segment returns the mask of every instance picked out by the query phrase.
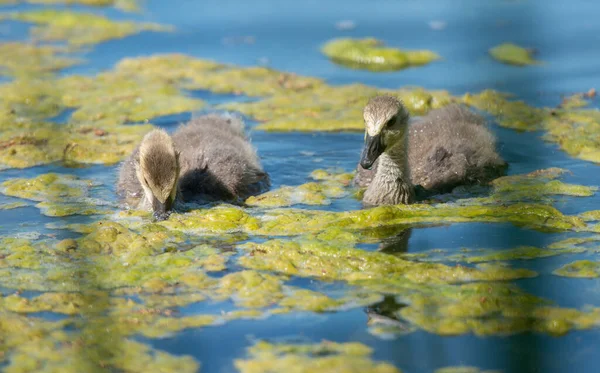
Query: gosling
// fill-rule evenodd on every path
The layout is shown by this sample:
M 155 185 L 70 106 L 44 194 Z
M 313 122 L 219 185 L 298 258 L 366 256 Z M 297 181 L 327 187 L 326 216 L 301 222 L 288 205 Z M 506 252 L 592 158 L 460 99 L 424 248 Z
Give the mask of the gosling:
M 271 180 L 262 167 L 256 151 L 249 141 L 244 131 L 244 125 L 240 118 L 231 116 L 211 114 L 194 119 L 178 128 L 171 138 L 164 130 L 156 129 L 146 134 L 141 143 L 121 166 L 117 186 L 117 192 L 130 208 L 151 210 L 155 219 L 160 221 L 168 218 L 176 202 L 205 201 L 241 201 L 252 195 L 259 194 L 269 189 Z
M 415 201 L 415 185 L 424 196 L 450 192 L 458 185 L 483 184 L 505 174 L 508 164 L 497 154 L 495 137 L 486 126 L 484 118 L 472 112 L 462 105 L 453 104 L 430 112 L 425 116 L 409 122 L 409 112 L 399 100 L 390 96 L 378 96 L 371 99 L 366 106 L 363 113 L 366 129 L 364 145 L 354 183 L 359 186 L 367 188 L 362 199 L 365 205 L 408 204 Z

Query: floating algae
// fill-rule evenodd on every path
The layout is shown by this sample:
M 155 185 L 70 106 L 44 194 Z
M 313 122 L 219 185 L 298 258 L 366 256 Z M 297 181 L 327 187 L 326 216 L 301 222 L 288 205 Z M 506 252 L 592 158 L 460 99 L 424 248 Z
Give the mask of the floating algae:
M 323 170 L 315 170 L 311 175 L 312 178 L 321 182 L 312 182 L 300 185 L 296 187 L 284 186 L 257 196 L 251 196 L 244 202 L 249 206 L 272 207 L 284 207 L 297 204 L 316 205 L 327 205 L 331 203 L 331 199 L 342 198 L 350 193 L 344 188 L 349 185 L 352 179 L 353 175 L 348 173 L 336 174 L 331 174 Z
M 565 265 L 552 272 L 554 274 L 560 276 L 566 277 L 585 278 L 595 278 L 600 277 L 600 262 L 593 261 L 589 260 L 580 260 Z
M 535 60 L 532 56 L 532 52 L 529 50 L 511 43 L 504 43 L 495 47 L 494 47 L 489 50 L 490 55 L 496 60 L 506 64 L 521 66 L 530 65 L 537 65 L 541 63 Z
M 28 43 L 9 42 L 0 44 L 0 75 L 16 77 L 26 77 L 43 76 L 77 64 L 81 61 L 71 57 L 65 56 L 67 49 L 55 46 L 41 46 Z
M 260 341 L 248 348 L 248 357 L 244 359 L 237 359 L 234 363 L 237 369 L 243 373 L 286 372 L 301 373 L 299 372 L 333 371 L 343 373 L 357 372 L 388 373 L 399 373 L 400 371 L 389 363 L 373 361 L 370 356 L 373 352 L 371 348 L 359 343 L 340 343 L 325 341 L 313 344 L 272 344 L 264 341 Z
M 444 335 L 458 335 L 471 332 L 478 335 L 505 335 L 528 331 L 533 331 L 556 335 L 562 335 L 573 329 L 587 329 L 597 326 L 600 321 L 600 309 L 593 309 L 586 312 L 573 309 L 551 307 L 548 301 L 525 293 L 512 285 L 497 283 L 475 283 L 456 286 L 446 286 L 409 293 L 402 296 L 403 300 L 409 304 L 398 311 L 400 317 L 429 332 Z M 383 282 L 382 287 L 387 286 Z
M 96 200 L 88 198 L 91 189 L 98 185 L 89 180 L 81 179 L 75 176 L 68 174 L 62 174 L 51 173 L 39 175 L 36 178 L 26 179 L 17 178 L 8 180 L 2 183 L 2 194 L 41 202 L 36 205 L 41 210 L 44 215 L 51 216 L 86 215 L 101 214 L 110 212 L 103 206 L 98 206 Z
M 273 271 L 288 275 L 295 275 L 305 277 L 309 276 L 329 280 L 344 280 L 352 283 L 364 280 L 404 279 L 416 283 L 452 283 L 483 280 L 488 281 L 533 277 L 537 274 L 533 271 L 522 269 L 513 269 L 502 267 L 490 267 L 479 269 L 459 266 L 453 267 L 435 263 L 415 263 L 382 253 L 366 252 L 345 247 L 336 247 L 317 241 L 294 241 L 273 240 L 263 243 L 249 243 L 239 246 L 253 254 L 241 257 L 239 261 L 242 266 L 253 269 Z
M 11 202 L 13 203 L 0 204 L 0 210 L 10 210 L 23 207 L 29 206 L 27 203 L 23 202 Z
M 546 131 L 543 139 L 557 144 L 570 155 L 585 160 L 600 163 L 600 140 L 597 135 L 600 128 L 600 111 L 593 109 L 537 108 L 532 107 L 521 101 L 508 101 L 508 95 L 489 90 L 485 90 L 478 94 L 467 94 L 463 96 L 463 101 L 467 104 L 488 112 L 497 117 L 498 124 L 510 128 L 527 131 L 542 130 Z
M 358 39 L 345 38 L 341 39 L 335 39 L 328 42 L 322 47 L 322 52 L 334 62 L 347 67 L 358 69 L 364 69 L 374 71 L 389 71 L 398 70 L 412 66 L 418 66 L 427 64 L 440 58 L 436 53 L 427 50 L 407 51 L 391 48 L 385 48 L 383 42 L 373 38 Z
M 75 4 L 87 6 L 104 7 L 112 6 L 120 10 L 131 12 L 139 11 L 140 8 L 137 0 L 1 0 L 0 5 L 5 4 L 16 4 L 23 3 L 47 5 L 71 5 Z
M 113 21 L 103 16 L 86 13 L 62 10 L 44 9 L 11 13 L 0 16 L 0 19 L 8 19 L 26 22 L 35 24 L 31 31 L 33 38 L 38 40 L 52 42 L 60 41 L 65 42 L 74 47 L 78 47 L 97 44 L 109 40 L 123 38 L 144 31 L 155 31 L 159 32 L 170 31 L 170 27 L 149 23 L 140 23 L 124 21 Z
M 446 202 L 451 201 L 461 205 L 481 205 L 505 203 L 526 202 L 550 204 L 556 201 L 556 196 L 565 196 L 586 197 L 591 196 L 596 192 L 598 188 L 594 186 L 587 186 L 564 183 L 556 179 L 569 171 L 559 168 L 550 168 L 534 171 L 526 174 L 522 174 L 499 177 L 490 183 L 491 186 L 489 196 L 485 197 L 472 197 L 473 193 L 469 193 L 471 190 L 476 192 L 483 188 L 479 186 L 462 186 L 457 188 L 450 194 L 435 196 L 431 199 L 435 201 L 442 201 Z
M 543 248 L 524 246 L 520 246 L 514 248 L 502 250 L 487 250 L 481 249 L 477 250 L 467 249 L 460 250 L 460 253 L 448 255 L 449 250 L 434 250 L 417 254 L 406 254 L 400 257 L 410 260 L 415 258 L 419 261 L 434 261 L 474 263 L 481 263 L 499 261 L 528 260 L 548 257 L 566 254 L 572 254 L 585 252 L 585 249 L 571 246 L 552 248 Z
M 342 131 L 347 130 L 364 132 L 364 125 L 362 117 L 362 111 L 369 98 L 378 94 L 392 94 L 398 96 L 405 104 L 411 113 L 418 115 L 423 114 L 433 108 L 439 108 L 454 100 L 447 91 L 426 91 L 421 88 L 403 89 L 394 91 L 378 89 L 360 84 L 354 84 L 336 87 L 321 84 L 311 89 L 298 92 L 287 92 L 254 102 L 224 104 L 222 108 L 238 111 L 250 116 L 261 122 L 257 128 L 269 131 Z
M 204 89 L 219 93 L 243 94 L 249 96 L 268 96 L 310 90 L 323 84 L 321 80 L 313 77 L 306 77 L 262 67 L 240 67 L 217 63 L 213 61 L 200 59 L 180 54 L 170 54 L 136 58 L 125 58 L 116 67 L 116 73 L 127 75 L 136 75 L 141 77 L 168 80 L 182 85 L 183 89 L 194 90 Z
M 75 198 L 84 197 L 95 184 L 90 180 L 81 179 L 76 176 L 68 174 L 49 173 L 40 175 L 30 179 L 18 178 L 8 180 L 2 183 L 2 193 L 6 195 L 38 201 L 64 201 Z
M 434 371 L 434 373 L 501 373 L 500 371 L 490 370 L 482 370 L 478 368 L 474 367 L 466 366 L 453 366 L 449 367 L 439 368 Z

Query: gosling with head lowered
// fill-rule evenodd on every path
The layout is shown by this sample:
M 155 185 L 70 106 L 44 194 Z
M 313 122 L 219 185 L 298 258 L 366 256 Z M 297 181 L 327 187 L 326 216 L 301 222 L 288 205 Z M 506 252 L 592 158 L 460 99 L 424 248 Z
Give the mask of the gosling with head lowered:
M 504 174 L 507 168 L 507 164 L 496 151 L 496 140 L 485 124 L 484 118 L 472 112 L 462 105 L 452 104 L 440 109 L 433 110 L 425 116 L 409 122 L 409 112 L 399 100 L 390 96 L 376 96 L 368 102 L 363 113 L 366 129 L 364 146 L 354 182 L 359 186 L 367 188 L 362 199 L 366 205 L 407 204 L 415 201 L 415 186 L 419 186 L 425 195 L 451 192 L 457 185 L 484 184 Z
M 149 132 L 127 160 L 121 165 L 117 187 L 117 192 L 131 208 L 151 210 L 155 219 L 162 220 L 168 218 L 176 203 L 195 201 L 224 201 L 237 202 L 270 189 L 270 178 L 262 167 L 256 151 L 249 141 L 244 131 L 244 123 L 238 118 L 233 116 L 210 114 L 194 119 L 178 128 L 172 136 L 159 128 Z

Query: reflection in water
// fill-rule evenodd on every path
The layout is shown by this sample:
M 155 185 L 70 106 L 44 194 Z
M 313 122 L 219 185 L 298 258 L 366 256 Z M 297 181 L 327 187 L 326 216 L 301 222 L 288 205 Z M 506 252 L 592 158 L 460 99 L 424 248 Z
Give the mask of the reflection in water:
M 377 250 L 377 251 L 388 254 L 395 255 L 404 253 L 408 251 L 408 245 L 410 237 L 412 233 L 412 228 L 407 228 L 404 226 L 396 226 L 397 229 L 402 228 L 399 232 L 394 235 L 382 240 Z
M 407 304 L 397 302 L 395 296 L 390 295 L 386 295 L 382 301 L 365 308 L 365 311 L 368 317 L 367 325 L 372 328 L 374 327 L 393 328 L 400 331 L 406 331 L 410 330 L 410 324 L 405 321 L 398 318 L 398 314 L 400 309 L 407 306 Z

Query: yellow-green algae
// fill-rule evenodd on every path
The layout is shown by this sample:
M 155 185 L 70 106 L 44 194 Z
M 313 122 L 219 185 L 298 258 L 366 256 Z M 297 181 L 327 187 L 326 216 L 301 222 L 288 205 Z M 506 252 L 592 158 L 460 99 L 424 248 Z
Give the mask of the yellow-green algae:
M 374 71 L 389 71 L 398 70 L 412 66 L 418 66 L 427 64 L 440 58 L 437 54 L 431 51 L 425 50 L 406 51 L 393 48 L 386 48 L 382 41 L 372 38 L 356 39 L 346 38 L 332 40 L 326 43 L 322 48 L 322 52 L 334 62 L 349 67 L 357 69 L 364 69 Z
M 600 277 L 600 262 L 588 260 L 580 260 L 565 265 L 553 271 L 553 274 L 560 276 L 566 277 L 585 278 L 595 278 Z
M 79 5 L 99 7 L 106 7 L 111 6 L 123 11 L 134 12 L 140 10 L 139 2 L 136 0 L 1 0 L 0 5 L 7 4 L 15 4 L 24 3 L 46 5 Z
M 80 62 L 80 60 L 64 55 L 68 51 L 62 47 L 47 45 L 35 45 L 30 43 L 10 42 L 0 44 L 0 75 L 18 77 L 29 77 L 46 75 L 74 65 Z
M 353 177 L 352 173 L 329 173 L 324 170 L 315 170 L 310 177 L 320 182 L 311 182 L 300 185 L 296 187 L 284 186 L 257 196 L 251 196 L 244 202 L 249 206 L 272 207 L 284 207 L 297 204 L 316 205 L 327 205 L 331 203 L 331 199 L 341 198 L 349 194 L 345 188 L 350 184 Z
M 273 240 L 263 243 L 249 243 L 239 246 L 252 253 L 238 259 L 241 265 L 251 269 L 274 271 L 289 275 L 318 277 L 327 280 L 344 280 L 352 283 L 367 280 L 389 279 L 394 280 L 405 280 L 417 283 L 454 283 L 483 280 L 506 280 L 536 276 L 535 272 L 524 269 L 513 269 L 501 266 L 474 268 L 460 266 L 452 267 L 437 263 L 417 263 L 381 253 L 365 252 L 352 248 L 331 246 L 325 243 L 317 241 L 298 241 Z
M 546 139 L 557 143 L 571 155 L 587 160 L 600 161 L 600 144 L 595 135 L 600 127 L 600 115 L 594 109 L 534 108 L 520 101 L 511 101 L 508 96 L 494 91 L 486 91 L 454 98 L 447 91 L 426 91 L 420 88 L 393 90 L 382 90 L 358 84 L 336 87 L 329 86 L 320 80 L 258 67 L 241 68 L 180 55 L 161 55 L 123 60 L 112 70 L 93 77 L 74 76 L 43 81 L 21 80 L 0 86 L 2 93 L 0 116 L 11 130 L 1 136 L 6 146 L 0 146 L 0 159 L 7 167 L 25 167 L 66 159 L 75 162 L 97 162 L 114 163 L 122 159 L 149 129 L 148 127 L 114 125 L 131 122 L 144 122 L 156 116 L 196 110 L 202 106 L 202 101 L 187 97 L 183 89 L 205 89 L 222 93 L 234 93 L 266 97 L 255 102 L 225 104 L 222 108 L 239 111 L 260 121 L 258 128 L 275 131 L 316 131 L 363 130 L 361 111 L 368 99 L 374 95 L 383 93 L 399 95 L 413 114 L 419 115 L 452 102 L 462 102 L 486 111 L 497 117 L 499 125 L 522 130 L 547 130 Z M 61 127 L 41 121 L 55 116 L 66 108 L 75 108 L 69 127 Z M 61 130 L 67 133 L 64 137 L 48 136 Z M 118 141 L 119 136 L 130 136 L 131 141 Z
M 169 31 L 173 29 L 166 26 L 150 23 L 139 23 L 128 21 L 114 21 L 102 16 L 89 13 L 78 12 L 63 10 L 44 9 L 3 14 L 0 18 L 22 21 L 35 24 L 31 31 L 33 39 L 49 42 L 63 41 L 75 47 L 97 44 L 109 40 L 123 38 L 144 31 Z
M 469 263 L 480 263 L 498 261 L 527 260 L 542 258 L 566 254 L 572 254 L 586 252 L 584 248 L 570 246 L 553 248 L 555 247 L 542 248 L 526 246 L 521 246 L 513 248 L 501 250 L 467 249 L 460 250 L 460 253 L 449 255 L 449 250 L 434 250 L 417 254 L 406 254 L 401 257 L 409 259 L 417 259 L 421 261 L 453 261 Z
M 570 155 L 585 160 L 600 163 L 600 140 L 597 135 L 600 128 L 600 112 L 596 109 L 590 109 L 580 108 L 576 109 L 554 108 L 534 108 L 521 101 L 509 101 L 507 95 L 490 90 L 486 90 L 478 94 L 465 94 L 462 99 L 467 104 L 489 112 L 496 117 L 499 124 L 505 127 L 527 131 L 542 130 L 546 131 L 543 139 L 556 143 Z
M 448 366 L 450 367 L 445 367 L 436 369 L 433 373 L 501 373 L 500 371 L 492 370 L 482 370 L 476 367 L 466 366 Z
M 592 196 L 599 188 L 595 186 L 587 186 L 564 183 L 556 179 L 569 171 L 561 168 L 548 168 L 534 171 L 526 174 L 510 175 L 497 178 L 490 183 L 492 188 L 489 196 L 476 198 L 457 199 L 456 195 L 460 196 L 462 193 L 470 191 L 470 187 L 460 187 L 451 194 L 442 195 L 433 197 L 436 201 L 451 201 L 463 205 L 479 205 L 505 203 L 526 202 L 531 202 L 549 204 L 555 201 L 557 196 L 564 196 L 585 197 Z M 480 187 L 473 187 L 474 190 Z
M 358 131 L 364 131 L 364 125 L 362 117 L 362 111 L 369 98 L 378 94 L 393 94 L 400 98 L 411 112 L 416 115 L 424 114 L 431 109 L 444 106 L 457 99 L 452 98 L 447 91 L 426 91 L 421 88 L 406 88 L 398 90 L 385 90 L 358 84 L 353 84 L 336 87 L 320 84 L 311 89 L 298 92 L 287 92 L 255 102 L 225 104 L 223 108 L 239 111 L 256 119 L 262 123 L 257 128 L 269 131 L 341 131 L 345 130 Z
M 496 60 L 506 64 L 521 66 L 530 65 L 537 65 L 541 63 L 532 57 L 532 52 L 525 48 L 519 46 L 512 43 L 503 43 L 489 50 L 490 55 Z
M 68 174 L 49 173 L 40 175 L 34 178 L 27 179 L 21 178 L 10 179 L 2 183 L 1 188 L 2 194 L 41 202 L 35 205 L 41 210 L 44 215 L 51 216 L 86 215 L 101 214 L 110 212 L 105 207 L 97 205 L 97 201 L 88 198 L 90 189 L 98 185 L 90 180 L 81 179 L 75 176 Z
M 13 203 L 0 204 L 0 210 L 9 210 L 24 207 L 28 206 L 28 204 L 24 202 L 11 202 Z
M 233 363 L 240 372 L 247 373 L 288 372 L 292 373 L 309 372 L 334 372 L 343 373 L 357 372 L 384 373 L 400 373 L 401 371 L 389 363 L 372 361 L 371 357 L 372 349 L 367 346 L 357 342 L 339 343 L 327 341 L 311 344 L 274 344 L 264 341 L 260 341 L 248 348 L 248 357 L 244 359 L 238 359 Z
M 192 243 L 200 239 L 169 231 L 157 224 L 142 224 L 135 231 L 115 222 L 101 221 L 87 226 L 88 233 L 81 238 L 58 241 L 50 240 L 34 242 L 22 239 L 5 238 L 0 246 L 0 287 L 46 292 L 38 296 L 26 298 L 16 294 L 0 297 L 0 312 L 9 313 L 3 320 L 12 320 L 14 314 L 25 314 L 46 311 L 72 316 L 55 328 L 67 339 L 79 341 L 77 351 L 88 350 L 70 371 L 87 371 L 94 366 L 118 368 L 130 363 L 132 372 L 145 371 L 149 362 L 142 351 L 147 351 L 163 369 L 173 366 L 182 366 L 183 371 L 195 371 L 197 363 L 188 357 L 175 357 L 155 352 L 140 343 L 126 358 L 121 351 L 132 336 L 141 335 L 151 338 L 164 337 L 184 329 L 215 325 L 238 318 L 253 318 L 294 311 L 332 311 L 342 308 L 363 306 L 377 299 L 364 295 L 333 299 L 319 293 L 286 285 L 285 277 L 248 270 L 230 273 L 220 278 L 213 278 L 207 273 L 225 269 L 227 259 L 231 252 L 224 252 L 206 245 Z M 21 344 L 5 345 L 0 341 L 6 359 L 18 369 L 25 366 L 40 369 L 48 358 L 61 365 L 72 364 L 70 350 L 73 346 L 55 346 L 49 355 L 36 355 L 35 359 L 22 362 Z M 179 316 L 176 308 L 206 300 L 221 301 L 231 299 L 238 309 L 220 315 Z M 41 335 L 44 345 L 55 345 L 57 341 L 54 335 Z M 141 363 L 126 362 L 139 353 Z M 63 328 L 68 324 L 78 328 L 67 333 Z M 136 295 L 138 300 L 122 298 L 123 295 Z M 13 329 L 2 329 L 7 333 L 13 333 Z M 192 248 L 185 250 L 178 250 L 187 245 Z

